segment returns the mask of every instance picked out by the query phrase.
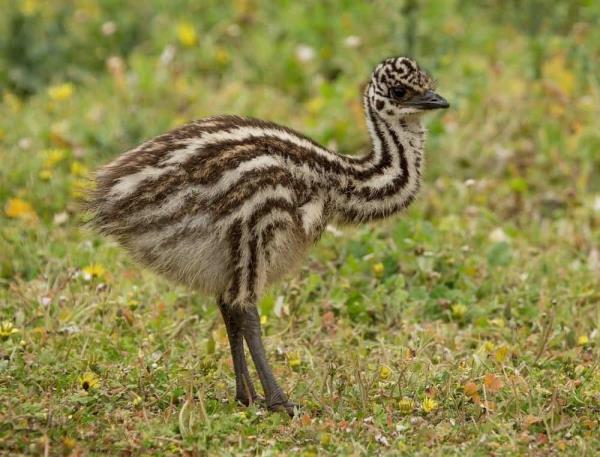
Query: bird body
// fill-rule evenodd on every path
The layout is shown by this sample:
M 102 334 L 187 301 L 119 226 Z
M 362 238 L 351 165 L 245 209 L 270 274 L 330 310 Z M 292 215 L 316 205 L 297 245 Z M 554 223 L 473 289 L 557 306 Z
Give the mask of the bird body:
M 433 93 L 431 78 L 409 59 L 397 58 L 384 61 L 376 68 L 364 94 L 364 108 L 372 144 L 370 152 L 361 157 L 347 156 L 328 150 L 304 135 L 274 123 L 236 116 L 216 116 L 192 122 L 146 142 L 120 156 L 99 171 L 96 178 L 96 188 L 90 199 L 92 222 L 102 233 L 114 236 L 133 256 L 159 273 L 202 292 L 216 296 L 228 330 L 236 374 L 237 399 L 247 404 L 257 398 L 246 368 L 242 340 L 246 339 L 264 388 L 268 407 L 292 411 L 293 406 L 275 382 L 264 356 L 256 315 L 256 302 L 265 288 L 297 266 L 321 235 L 328 222 L 357 223 L 383 218 L 399 211 L 412 202 L 420 187 L 425 135 L 420 121 L 423 110 L 448 106 L 445 100 Z

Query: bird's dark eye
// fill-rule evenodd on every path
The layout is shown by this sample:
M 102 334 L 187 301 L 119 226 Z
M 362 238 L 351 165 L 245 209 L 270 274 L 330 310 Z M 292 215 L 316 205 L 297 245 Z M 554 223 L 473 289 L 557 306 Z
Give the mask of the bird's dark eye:
M 395 86 L 390 89 L 390 93 L 393 98 L 397 99 L 401 99 L 406 95 L 407 91 L 403 86 Z

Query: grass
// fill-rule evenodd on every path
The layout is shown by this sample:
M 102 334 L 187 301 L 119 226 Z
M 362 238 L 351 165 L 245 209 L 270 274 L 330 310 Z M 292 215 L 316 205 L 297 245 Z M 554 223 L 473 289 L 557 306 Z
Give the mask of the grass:
M 486 2 L 485 8 L 466 1 L 428 2 L 411 9 L 411 2 L 230 2 L 154 1 L 123 6 L 118 1 L 22 1 L 4 4 L 0 40 L 0 160 L 0 454 L 32 455 L 250 455 L 399 455 L 595 455 L 599 452 L 600 378 L 599 356 L 600 290 L 600 84 L 599 6 L 592 1 L 557 2 L 539 19 L 540 2 Z M 233 400 L 234 379 L 224 327 L 212 300 L 173 285 L 138 267 L 114 243 L 83 229 L 75 201 L 87 185 L 86 173 L 132 146 L 186 120 L 218 113 L 242 113 L 287 124 L 345 152 L 368 146 L 358 95 L 373 63 L 409 48 L 438 79 L 440 92 L 451 101 L 452 110 L 427 118 L 430 133 L 426 182 L 421 198 L 401 217 L 356 228 L 334 228 L 326 233 L 301 271 L 272 290 L 261 302 L 268 354 L 287 393 L 305 406 L 295 420 L 255 407 L 241 408 Z

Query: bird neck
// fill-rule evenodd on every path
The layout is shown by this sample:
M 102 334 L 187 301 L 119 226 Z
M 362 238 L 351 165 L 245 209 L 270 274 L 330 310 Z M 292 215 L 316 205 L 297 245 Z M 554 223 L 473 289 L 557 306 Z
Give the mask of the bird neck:
M 420 117 L 415 115 L 391 122 L 378 115 L 374 107 L 370 105 L 365 97 L 364 103 L 366 120 L 371 140 L 371 151 L 366 155 L 351 161 L 351 166 L 345 176 L 344 185 L 334 189 L 332 198 L 338 219 L 346 223 L 355 223 L 387 217 L 407 207 L 414 199 L 420 187 L 424 151 L 425 133 Z

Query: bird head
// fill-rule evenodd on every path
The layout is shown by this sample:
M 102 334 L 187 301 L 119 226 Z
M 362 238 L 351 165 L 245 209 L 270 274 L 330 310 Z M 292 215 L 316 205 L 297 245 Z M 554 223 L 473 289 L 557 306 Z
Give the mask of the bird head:
M 394 57 L 383 60 L 375 69 L 366 90 L 367 102 L 378 116 L 389 122 L 396 122 L 408 116 L 418 115 L 430 110 L 448 108 L 449 104 L 446 100 L 435 92 L 435 82 L 425 71 L 421 69 L 415 61 L 406 57 Z

